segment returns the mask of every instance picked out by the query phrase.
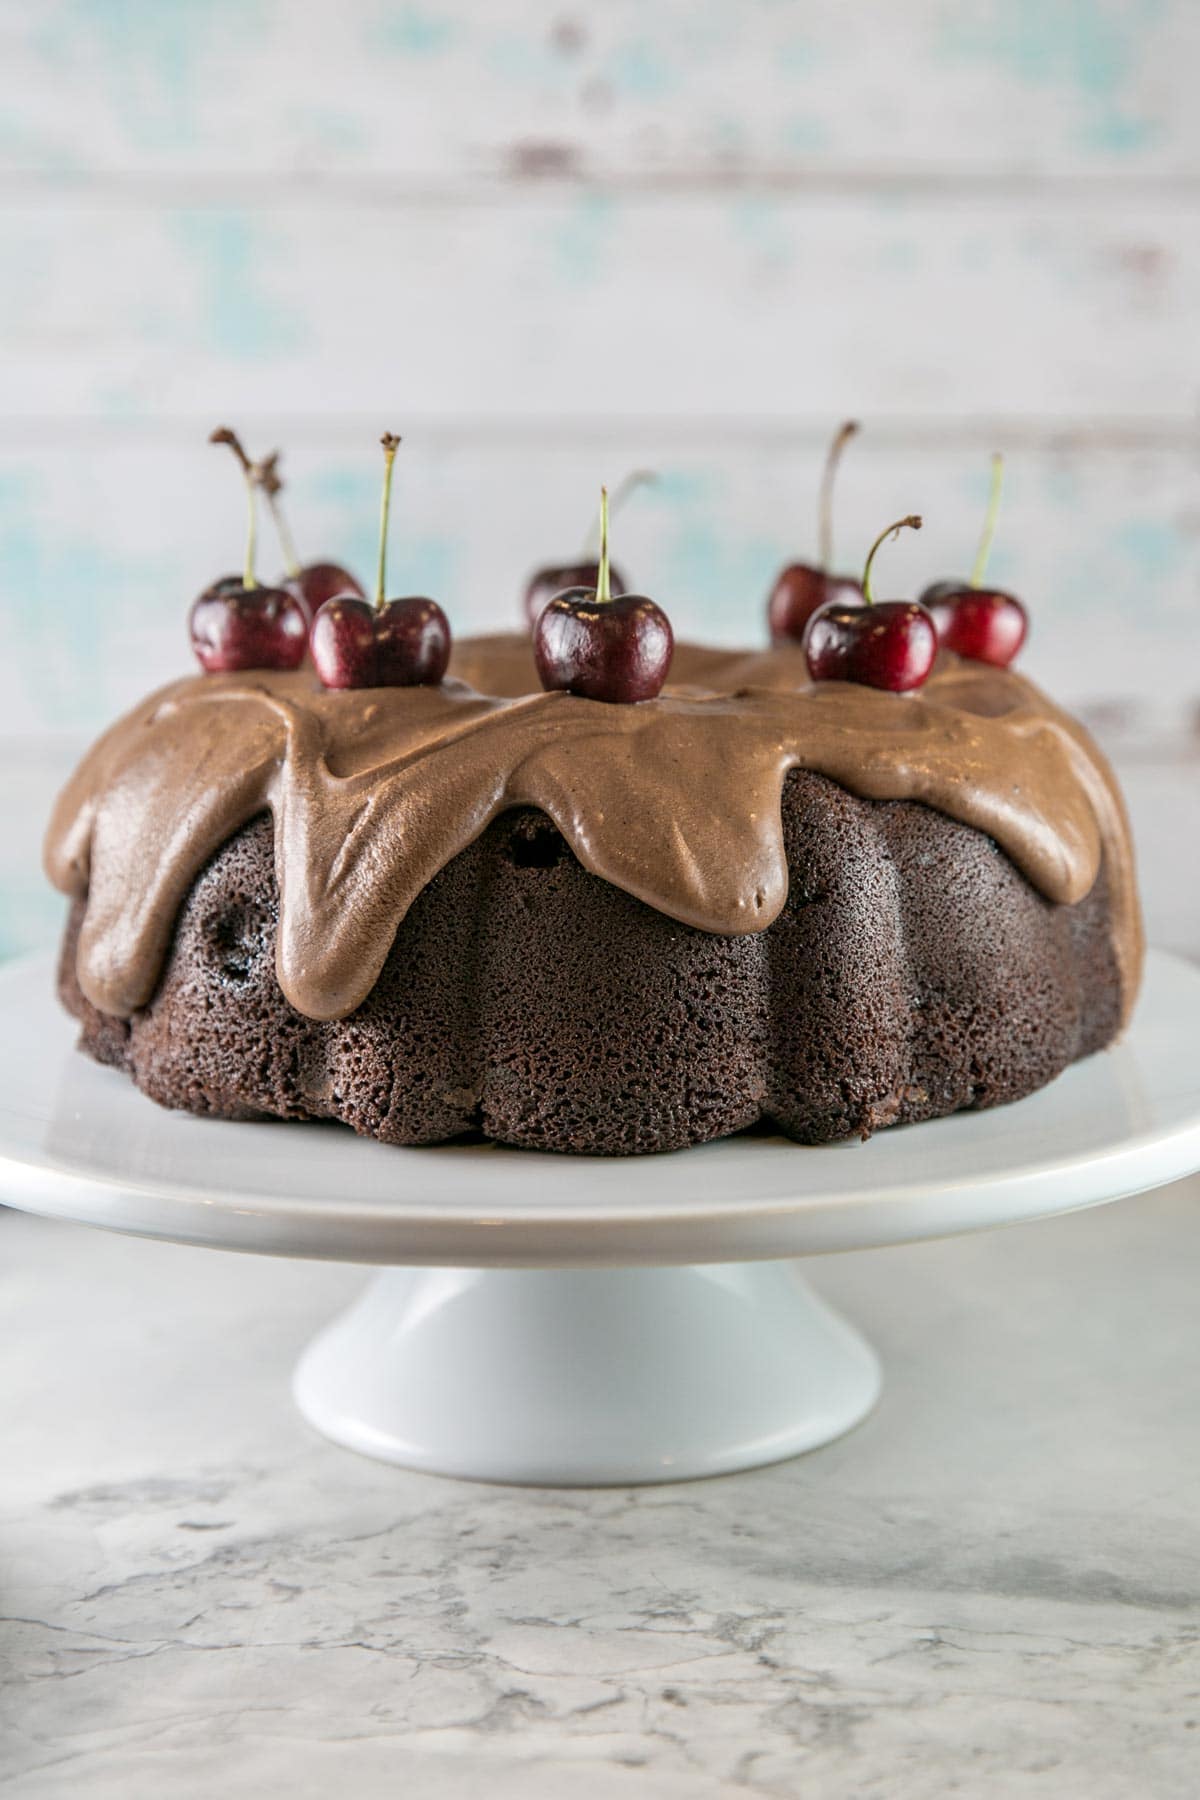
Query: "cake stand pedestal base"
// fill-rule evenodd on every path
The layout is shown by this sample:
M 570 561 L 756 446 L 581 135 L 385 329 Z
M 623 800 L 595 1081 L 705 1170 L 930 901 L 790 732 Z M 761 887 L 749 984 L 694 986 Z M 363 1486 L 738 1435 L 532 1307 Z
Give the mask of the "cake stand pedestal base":
M 879 1364 L 867 1343 L 808 1287 L 792 1262 L 657 1268 L 516 1270 L 388 1269 L 375 1276 L 360 1299 L 316 1339 L 298 1364 L 294 1396 L 306 1420 L 337 1443 L 383 1460 L 430 1472 L 489 1481 L 564 1486 L 640 1483 L 702 1477 L 769 1463 L 830 1442 L 868 1414 L 880 1392 Z
M 1200 968 L 1152 951 L 1136 1015 L 1117 1047 L 1079 1063 L 1019 1104 L 880 1133 L 868 1143 L 803 1148 L 770 1136 L 733 1137 L 666 1157 L 574 1158 L 473 1143 L 401 1150 L 314 1125 L 199 1120 L 155 1107 L 122 1076 L 74 1053 L 75 1026 L 54 1001 L 52 968 L 42 959 L 0 970 L 0 1198 L 39 1213 L 196 1245 L 369 1264 L 386 1272 L 306 1352 L 294 1382 L 304 1416 L 337 1443 L 397 1464 L 483 1480 L 568 1486 L 677 1480 L 750 1468 L 828 1443 L 863 1419 L 879 1394 L 879 1370 L 870 1348 L 805 1286 L 792 1259 L 927 1239 L 1102 1204 L 1187 1175 L 1200 1168 Z

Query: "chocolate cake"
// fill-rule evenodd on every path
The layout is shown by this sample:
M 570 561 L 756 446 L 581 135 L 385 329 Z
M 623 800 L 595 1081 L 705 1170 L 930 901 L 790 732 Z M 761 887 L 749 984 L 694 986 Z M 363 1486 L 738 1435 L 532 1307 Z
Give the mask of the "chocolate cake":
M 309 668 L 192 677 L 155 694 L 100 739 L 60 797 L 46 842 L 49 877 L 73 901 L 61 965 L 61 997 L 82 1024 L 82 1047 L 165 1105 L 228 1118 L 335 1118 L 390 1144 L 426 1144 L 475 1133 L 506 1144 L 609 1155 L 676 1149 L 765 1123 L 809 1144 L 1019 1099 L 1116 1036 L 1137 995 L 1142 943 L 1128 829 L 1115 780 L 1084 730 L 1018 674 L 944 654 L 921 691 L 903 696 L 843 681 L 810 684 L 799 646 L 742 654 L 678 645 L 670 684 L 656 700 L 621 707 L 537 690 L 527 638 L 466 639 L 441 686 L 324 691 Z

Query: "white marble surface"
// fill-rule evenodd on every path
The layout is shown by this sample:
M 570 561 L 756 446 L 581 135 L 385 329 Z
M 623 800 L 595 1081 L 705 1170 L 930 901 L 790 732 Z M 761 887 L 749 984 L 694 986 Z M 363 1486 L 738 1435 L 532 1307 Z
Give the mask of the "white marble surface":
M 815 1271 L 821 1288 L 874 1336 L 888 1371 L 882 1407 L 856 1434 L 808 1458 L 746 1476 L 674 1488 L 557 1494 L 453 1484 L 368 1463 L 310 1436 L 288 1403 L 289 1368 L 308 1336 L 362 1280 L 354 1269 L 272 1262 L 125 1240 L 0 1212 L 0 1443 L 0 1794 L 27 1800 L 356 1795 L 545 1800 L 716 1800 L 716 1796 L 1054 1796 L 1056 1800 L 1194 1796 L 1200 1779 L 1200 1417 L 1196 1290 L 1200 1181 L 1094 1213 L 959 1241 L 832 1259 Z

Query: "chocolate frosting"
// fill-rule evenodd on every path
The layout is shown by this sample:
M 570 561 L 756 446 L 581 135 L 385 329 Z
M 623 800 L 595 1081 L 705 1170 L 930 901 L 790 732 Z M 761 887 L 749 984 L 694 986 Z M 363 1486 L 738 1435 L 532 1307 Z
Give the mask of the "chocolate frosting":
M 538 690 L 527 639 L 516 635 L 464 640 L 442 687 L 325 692 L 310 669 L 185 678 L 145 700 L 93 746 L 57 801 L 46 843 L 47 874 L 65 894 L 89 897 L 77 958 L 82 991 L 103 1012 L 126 1017 L 152 999 L 180 906 L 203 863 L 243 824 L 266 809 L 273 815 L 279 902 L 277 965 L 280 988 L 296 1010 L 318 1020 L 346 1016 L 371 992 L 404 914 L 423 887 L 503 809 L 526 803 L 549 815 L 585 868 L 684 923 L 719 935 L 763 931 L 781 912 L 789 885 L 779 803 L 786 773 L 795 766 L 821 773 L 866 799 L 920 801 L 990 835 L 1049 900 L 1068 905 L 1085 897 L 1105 862 L 1126 1015 L 1136 992 L 1143 949 L 1128 827 L 1115 779 L 1083 729 L 1018 674 L 944 656 L 923 689 L 903 697 L 848 683 L 810 684 L 798 648 L 738 653 L 679 644 L 669 685 L 656 701 L 622 707 Z

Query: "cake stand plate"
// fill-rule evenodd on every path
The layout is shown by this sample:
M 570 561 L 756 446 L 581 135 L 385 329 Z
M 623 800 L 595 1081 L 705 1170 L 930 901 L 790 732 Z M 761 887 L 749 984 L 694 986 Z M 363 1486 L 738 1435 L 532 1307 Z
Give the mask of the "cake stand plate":
M 627 1159 L 574 1158 L 471 1145 L 402 1150 L 363 1141 L 337 1126 L 228 1123 L 161 1111 L 126 1080 L 74 1052 L 75 1028 L 56 1003 L 48 959 L 11 966 L 0 981 L 0 1198 L 38 1213 L 199 1245 L 386 1265 L 354 1306 L 315 1340 L 299 1363 L 294 1390 L 304 1416 L 338 1443 L 408 1466 L 475 1478 L 561 1484 L 625 1483 L 701 1476 L 775 1460 L 831 1440 L 861 1420 L 878 1397 L 879 1369 L 870 1347 L 805 1285 L 793 1258 L 927 1238 L 1082 1208 L 1163 1184 L 1200 1168 L 1200 968 L 1152 952 L 1136 1017 L 1122 1042 L 1018 1105 L 882 1133 L 870 1141 L 809 1150 L 774 1137 L 742 1137 L 668 1156 Z

